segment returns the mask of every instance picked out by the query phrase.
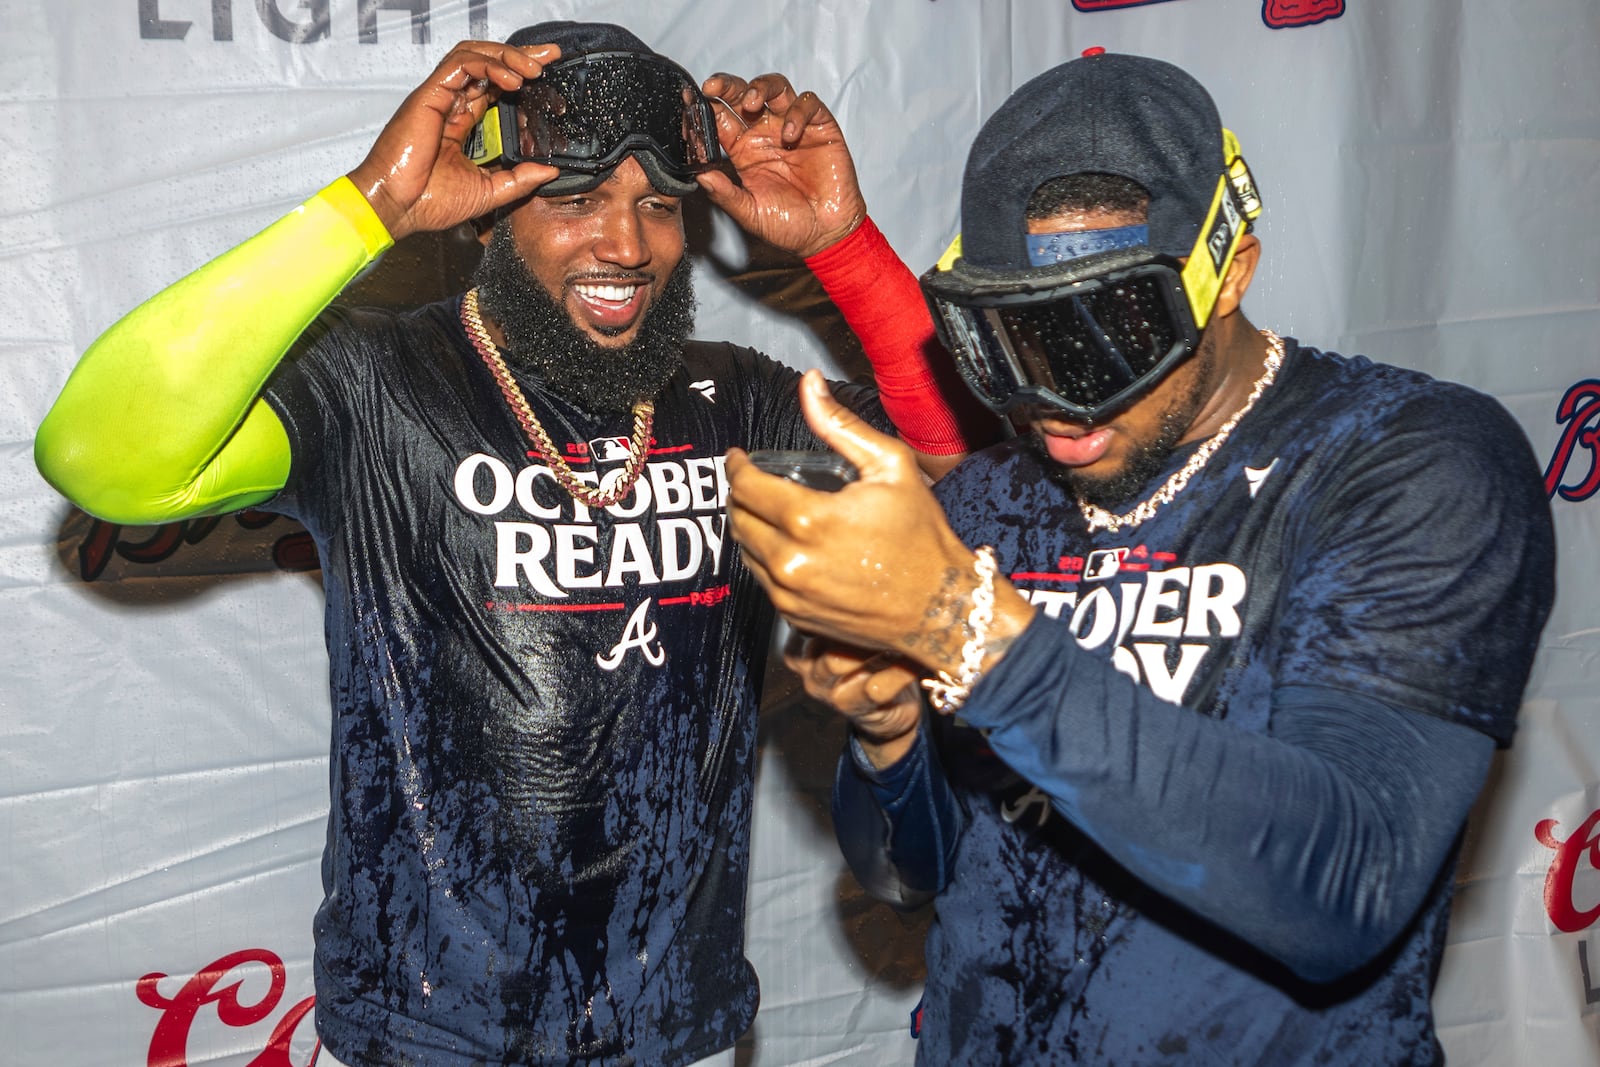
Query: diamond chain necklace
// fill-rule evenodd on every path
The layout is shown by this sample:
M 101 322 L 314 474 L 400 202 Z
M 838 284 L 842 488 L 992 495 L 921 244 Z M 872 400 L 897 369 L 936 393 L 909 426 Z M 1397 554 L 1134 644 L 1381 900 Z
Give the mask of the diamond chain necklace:
M 1171 475 L 1155 494 L 1124 514 L 1117 515 L 1079 499 L 1078 504 L 1091 532 L 1102 530 L 1117 532 L 1124 527 L 1135 528 L 1153 516 L 1161 506 L 1171 501 L 1207 463 L 1213 454 L 1220 449 L 1240 422 L 1272 383 L 1281 365 L 1285 349 L 1283 340 L 1271 330 L 1261 330 L 1268 343 L 1268 352 L 1264 362 L 1264 372 L 1254 384 L 1246 401 L 1221 427 L 1194 452 L 1183 466 Z
M 498 348 L 488 334 L 479 312 L 477 292 L 475 288 L 464 295 L 461 308 L 461 320 L 470 340 L 490 370 L 498 387 L 533 447 L 549 466 L 556 481 L 576 500 L 596 509 L 612 506 L 628 496 L 644 467 L 651 438 L 654 406 L 650 400 L 637 401 L 632 407 L 633 431 L 626 462 L 611 489 L 606 492 L 582 483 L 559 453 L 514 380 Z

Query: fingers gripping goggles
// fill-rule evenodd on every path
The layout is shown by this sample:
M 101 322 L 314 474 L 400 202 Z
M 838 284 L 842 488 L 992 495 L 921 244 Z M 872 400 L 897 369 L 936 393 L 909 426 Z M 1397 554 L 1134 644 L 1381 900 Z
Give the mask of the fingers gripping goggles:
M 960 258 L 959 237 L 939 263 L 922 276 L 921 283 L 941 339 L 967 383 L 985 404 L 1001 414 L 1018 405 L 1041 404 L 1055 407 L 1091 423 L 1109 416 L 1147 390 L 1196 349 L 1235 252 L 1262 207 L 1233 134 L 1223 131 L 1228 161 L 1195 244 L 1185 262 L 1150 249 L 1140 234 L 1134 247 L 1113 247 L 1053 263 L 1059 248 L 1096 233 L 1052 235 L 1032 244 L 1031 258 L 1038 266 L 1020 270 L 992 270 L 969 265 Z M 1120 243 L 1115 239 L 1098 243 L 1101 248 Z
M 695 174 L 726 162 L 710 103 L 684 68 L 661 56 L 650 53 L 612 51 L 583 54 L 551 64 L 518 90 L 501 97 L 474 130 L 465 147 L 466 154 L 478 164 L 535 162 L 558 167 L 562 175 L 537 190 L 543 196 L 567 195 L 595 188 L 626 156 L 635 154 L 657 191 L 679 197 L 696 191 Z

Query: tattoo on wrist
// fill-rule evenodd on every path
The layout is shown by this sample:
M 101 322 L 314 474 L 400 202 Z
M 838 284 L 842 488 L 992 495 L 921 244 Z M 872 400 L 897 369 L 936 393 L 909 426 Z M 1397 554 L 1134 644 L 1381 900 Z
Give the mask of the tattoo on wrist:
M 946 568 L 941 577 L 939 585 L 928 598 L 922 615 L 923 625 L 916 631 L 901 636 L 901 645 L 908 650 L 926 652 L 937 658 L 956 657 L 968 636 L 966 620 L 971 608 L 971 577 L 963 568 L 952 566 Z

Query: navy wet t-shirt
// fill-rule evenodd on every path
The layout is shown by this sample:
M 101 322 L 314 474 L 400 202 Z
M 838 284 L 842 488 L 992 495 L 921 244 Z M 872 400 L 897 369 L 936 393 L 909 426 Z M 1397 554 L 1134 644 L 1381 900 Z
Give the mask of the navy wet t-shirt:
M 314 536 L 322 564 L 334 715 L 325 900 L 316 917 L 317 1028 L 330 1050 L 347 1064 L 684 1064 L 731 1045 L 757 1011 L 757 982 L 742 950 L 757 692 L 769 638 L 770 609 L 727 534 L 722 456 L 729 447 L 815 447 L 797 409 L 797 373 L 749 350 L 691 342 L 682 369 L 658 397 L 648 465 L 628 499 L 602 510 L 576 503 L 536 456 L 459 323 L 456 300 L 408 314 L 335 312 L 266 393 L 289 433 L 294 460 L 287 488 L 270 506 L 300 520 Z M 523 393 L 576 472 L 605 474 L 625 460 L 632 415 L 589 416 L 524 379 Z M 875 405 L 865 390 L 840 388 L 851 406 Z
M 1537 466 L 1520 428 L 1491 397 L 1407 371 L 1289 343 L 1278 379 L 1190 484 L 1137 528 L 1090 534 L 1073 496 L 1021 439 L 972 458 L 936 487 L 954 529 L 968 545 L 994 544 L 1000 568 L 1040 614 L 975 688 L 957 720 L 934 718 L 937 758 L 905 810 L 936 812 L 935 826 L 899 840 L 901 870 L 935 871 L 917 888 L 940 891 L 927 947 L 928 983 L 917 1062 L 933 1065 L 1322 1065 L 1441 1063 L 1429 1001 L 1443 947 L 1456 839 L 1475 782 L 1468 773 L 1460 815 L 1421 808 L 1415 821 L 1385 824 L 1385 799 L 1408 785 L 1367 771 L 1381 762 L 1430 777 L 1461 772 L 1430 763 L 1430 752 L 1469 754 L 1485 766 L 1492 741 L 1506 745 L 1553 591 L 1553 541 Z M 883 819 L 848 788 L 840 818 L 855 828 Z M 1340 796 L 1379 813 L 1365 822 L 1325 806 Z M 1137 497 L 1144 499 L 1192 454 L 1183 448 Z M 1419 908 L 1389 913 L 1402 882 L 1415 887 Z M 1343 860 L 1370 851 L 1398 857 L 1391 870 Z M 1383 844 L 1349 840 L 1356 824 L 1395 836 Z M 1315 829 L 1318 839 L 1282 840 L 1287 826 Z

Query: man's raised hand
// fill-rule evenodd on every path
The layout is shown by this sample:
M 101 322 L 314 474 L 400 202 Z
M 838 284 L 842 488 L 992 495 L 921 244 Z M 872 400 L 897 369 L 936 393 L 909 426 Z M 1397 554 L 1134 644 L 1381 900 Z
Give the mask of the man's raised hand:
M 412 233 L 442 231 L 525 197 L 558 173 L 555 168 L 526 162 L 510 168 L 478 167 L 462 152 L 464 141 L 501 93 L 513 91 L 542 72 L 544 65 L 560 57 L 554 44 L 518 48 L 496 42 L 464 41 L 458 44 L 407 98 L 382 130 L 365 160 L 348 174 L 396 240 Z
M 814 92 L 797 93 L 786 77 L 772 72 L 747 81 L 733 74 L 717 73 L 706 80 L 702 89 L 713 101 L 719 138 L 739 175 L 740 185 L 721 172 L 707 171 L 697 179 L 712 201 L 749 232 L 777 247 L 804 257 L 823 251 L 848 235 L 867 215 L 851 156 L 838 123 Z

